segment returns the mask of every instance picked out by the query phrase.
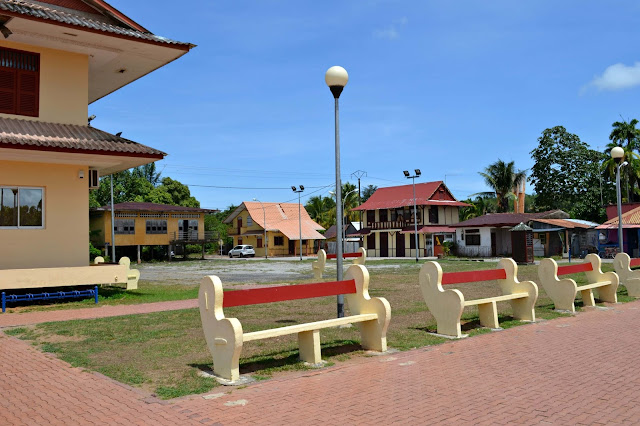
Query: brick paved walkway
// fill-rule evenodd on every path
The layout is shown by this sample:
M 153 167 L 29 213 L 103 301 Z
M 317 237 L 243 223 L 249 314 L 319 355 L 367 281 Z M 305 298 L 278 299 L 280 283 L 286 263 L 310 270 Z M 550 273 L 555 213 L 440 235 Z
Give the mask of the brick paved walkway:
M 102 306 L 98 307 L 67 310 L 39 311 L 24 313 L 8 313 L 0 314 L 0 328 L 37 324 L 46 322 L 63 321 L 78 319 L 88 319 L 157 312 L 175 310 L 194 308 L 198 307 L 198 299 L 190 299 L 188 300 L 174 301 L 126 305 Z
M 640 352 L 640 306 L 639 302 L 617 305 L 611 310 L 592 309 L 572 317 L 547 321 L 433 347 L 375 357 L 359 357 L 323 370 L 285 373 L 273 379 L 243 388 L 215 388 L 211 393 L 162 403 L 101 376 L 70 367 L 57 359 L 40 353 L 23 342 L 0 334 L 0 424 L 8 419 L 10 424 L 58 423 L 167 424 L 213 423 L 232 424 L 432 424 L 593 424 L 640 423 L 640 372 L 635 363 Z

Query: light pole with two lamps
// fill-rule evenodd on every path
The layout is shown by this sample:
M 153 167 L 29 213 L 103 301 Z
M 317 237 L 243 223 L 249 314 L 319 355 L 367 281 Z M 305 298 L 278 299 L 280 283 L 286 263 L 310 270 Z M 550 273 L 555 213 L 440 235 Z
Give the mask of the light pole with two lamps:
M 409 179 L 409 178 L 413 180 L 413 185 L 414 217 L 414 236 L 416 255 L 415 254 L 416 259 L 416 263 L 418 262 L 419 246 L 418 246 L 417 223 L 417 210 L 416 206 L 415 183 L 415 178 L 420 177 L 421 173 L 420 169 L 415 169 L 415 175 L 412 176 L 407 170 L 403 171 L 405 177 Z
M 300 193 L 304 191 L 304 186 L 300 185 L 298 190 L 295 185 L 291 187 L 293 191 L 294 192 L 298 194 L 299 200 L 299 235 L 300 241 L 299 245 L 300 249 L 300 259 L 302 262 L 302 242 L 301 221 L 301 208 Z
M 336 217 L 342 218 L 342 207 L 341 202 L 342 198 L 341 191 L 340 146 L 339 131 L 339 97 L 348 81 L 348 74 L 346 70 L 339 66 L 333 66 L 326 71 L 325 76 L 325 81 L 334 97 L 335 133 L 335 151 L 336 205 Z M 342 240 L 341 233 L 337 233 L 337 281 L 342 281 L 343 277 Z M 337 317 L 344 317 L 344 295 L 337 295 Z
M 629 164 L 625 161 L 622 161 L 624 157 L 624 152 L 623 148 L 618 146 L 619 147 L 614 147 L 611 151 L 611 156 L 616 163 L 616 184 L 617 200 L 618 226 L 618 230 L 619 252 L 622 253 L 623 251 L 623 232 L 622 223 L 621 200 L 620 170 L 620 168 Z
M 265 259 L 269 258 L 268 257 L 268 244 L 267 237 L 266 216 L 266 211 L 262 202 L 256 198 L 253 198 L 253 201 L 257 201 L 260 203 L 263 210 L 263 217 L 264 233 L 265 253 Z

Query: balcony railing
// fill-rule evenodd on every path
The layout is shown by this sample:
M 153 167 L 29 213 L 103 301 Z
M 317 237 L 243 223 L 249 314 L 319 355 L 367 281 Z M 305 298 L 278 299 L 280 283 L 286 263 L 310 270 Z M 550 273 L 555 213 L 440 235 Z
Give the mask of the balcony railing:
M 171 236 L 171 241 L 217 241 L 219 238 L 219 233 L 216 231 L 203 231 L 191 230 L 189 231 L 183 231 L 173 232 Z
M 414 220 L 404 220 L 400 221 L 396 220 L 397 221 L 389 221 L 371 222 L 367 222 L 367 227 L 374 230 L 387 229 L 400 229 L 414 224 Z

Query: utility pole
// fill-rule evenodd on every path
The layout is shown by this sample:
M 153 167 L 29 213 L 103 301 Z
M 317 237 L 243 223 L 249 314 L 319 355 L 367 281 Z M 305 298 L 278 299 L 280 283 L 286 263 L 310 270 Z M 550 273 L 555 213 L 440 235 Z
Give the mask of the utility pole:
M 361 202 L 361 192 L 360 181 L 362 177 L 366 177 L 367 176 L 367 172 L 365 171 L 357 170 L 350 175 L 358 179 L 358 203 L 360 206 Z M 360 228 L 359 232 L 362 228 L 362 225 L 363 213 L 361 209 L 360 214 Z

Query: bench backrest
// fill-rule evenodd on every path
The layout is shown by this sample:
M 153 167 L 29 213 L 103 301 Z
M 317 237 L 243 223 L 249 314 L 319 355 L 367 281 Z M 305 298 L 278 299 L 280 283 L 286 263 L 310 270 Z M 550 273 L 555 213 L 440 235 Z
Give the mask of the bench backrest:
M 360 252 L 356 252 L 354 253 L 343 253 L 343 258 L 355 258 L 362 257 L 362 253 Z M 326 257 L 328 259 L 335 259 L 337 258 L 337 254 L 327 254 Z
M 593 271 L 593 265 L 589 262 L 582 263 L 573 265 L 558 266 L 557 276 L 559 276 L 577 273 Z
M 242 290 L 227 291 L 223 293 L 223 307 L 228 307 L 270 303 L 291 300 L 304 299 L 356 293 L 356 284 L 354 279 L 342 281 L 303 284 Z
M 482 270 L 458 272 L 443 273 L 442 275 L 441 284 L 445 285 L 450 284 L 466 283 L 473 282 L 506 279 L 506 271 L 503 269 L 493 269 L 491 270 Z

